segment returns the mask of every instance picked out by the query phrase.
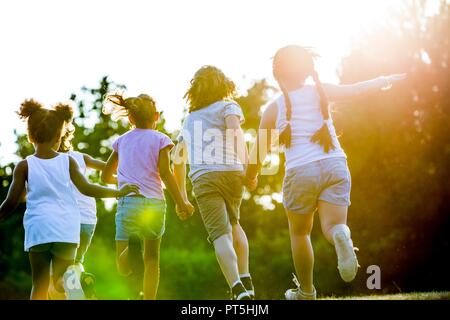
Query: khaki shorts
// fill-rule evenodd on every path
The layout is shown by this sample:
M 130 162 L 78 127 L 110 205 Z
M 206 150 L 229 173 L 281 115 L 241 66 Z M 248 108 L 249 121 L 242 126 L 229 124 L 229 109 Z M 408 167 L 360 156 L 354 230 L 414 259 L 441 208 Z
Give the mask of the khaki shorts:
M 243 192 L 243 173 L 240 171 L 218 171 L 216 172 L 210 172 L 203 174 L 193 181 L 193 189 L 198 205 L 201 216 L 209 236 L 208 239 L 211 243 L 223 235 L 231 232 L 233 225 L 238 223 Z
M 285 208 L 292 212 L 300 214 L 306 214 L 315 212 L 319 200 L 325 201 L 332 204 L 343 206 L 350 206 L 350 201 L 351 179 L 346 159 L 341 157 L 336 157 L 316 161 L 290 169 L 286 173 L 283 185 L 283 203 Z
M 51 243 L 40 244 L 29 248 L 29 252 L 38 253 L 48 253 L 62 260 L 70 261 L 75 260 L 78 244 L 61 242 L 53 242 Z

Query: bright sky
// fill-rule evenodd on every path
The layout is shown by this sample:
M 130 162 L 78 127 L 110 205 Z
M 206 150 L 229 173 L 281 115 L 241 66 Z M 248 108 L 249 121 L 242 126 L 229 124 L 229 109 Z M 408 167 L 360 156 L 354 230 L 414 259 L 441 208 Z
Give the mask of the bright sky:
M 184 103 L 182 97 L 194 72 L 202 65 L 211 64 L 218 66 L 244 90 L 250 86 L 253 80 L 271 77 L 271 58 L 279 47 L 292 43 L 315 46 L 322 57 L 318 67 L 324 81 L 337 82 L 336 71 L 341 58 L 348 50 L 352 39 L 357 37 L 362 28 L 368 28 L 387 17 L 387 7 L 400 3 L 399 0 L 231 0 L 174 0 L 154 1 L 120 0 L 34 1 L 13 0 L 0 2 L 0 82 L 1 98 L 0 131 L 0 163 L 16 159 L 11 156 L 15 151 L 13 129 L 24 132 L 25 126 L 14 113 L 25 98 L 33 97 L 48 106 L 59 101 L 66 101 L 72 92 L 78 92 L 81 86 L 96 86 L 102 75 L 109 75 L 111 80 L 127 85 L 129 94 L 148 93 L 156 99 L 159 109 L 165 112 L 168 130 L 173 130 L 179 127 Z

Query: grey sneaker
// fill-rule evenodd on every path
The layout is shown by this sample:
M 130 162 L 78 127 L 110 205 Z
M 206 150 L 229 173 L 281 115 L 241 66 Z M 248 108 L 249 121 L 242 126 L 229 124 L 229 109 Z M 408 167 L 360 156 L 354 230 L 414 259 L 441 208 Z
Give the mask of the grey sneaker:
M 301 290 L 300 283 L 299 283 L 295 274 L 293 274 L 293 281 L 297 287 L 297 288 L 293 289 L 289 289 L 285 292 L 285 296 L 286 300 L 316 300 L 317 298 L 317 293 L 315 288 L 312 288 L 315 290 L 311 293 L 308 293 Z
M 355 252 L 359 249 L 353 247 L 353 243 L 350 237 L 346 233 L 342 231 L 338 231 L 333 235 L 333 239 L 335 244 L 335 248 L 338 260 L 338 268 L 341 278 L 346 282 L 351 282 L 355 277 L 357 273 L 359 265 Z

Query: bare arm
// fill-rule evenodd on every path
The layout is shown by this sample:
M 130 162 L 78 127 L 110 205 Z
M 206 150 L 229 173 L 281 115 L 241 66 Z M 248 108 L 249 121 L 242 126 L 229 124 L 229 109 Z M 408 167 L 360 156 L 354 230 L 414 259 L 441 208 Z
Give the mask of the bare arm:
M 18 163 L 14 170 L 13 175 L 13 179 L 6 198 L 3 202 L 0 207 L 0 221 L 5 219 L 12 214 L 17 207 L 25 191 L 25 183 L 27 179 L 28 166 L 26 160 L 22 160 L 22 161 Z
M 370 80 L 348 85 L 343 85 L 323 84 L 324 89 L 330 101 L 338 102 L 347 100 L 361 96 L 367 94 L 373 93 L 378 91 L 384 88 L 389 88 L 394 83 L 405 79 L 407 74 L 394 74 L 387 76 L 383 76 Z
M 168 146 L 160 150 L 159 157 L 159 161 L 158 165 L 160 176 L 168 190 L 172 196 L 174 200 L 180 211 L 185 212 L 192 214 L 194 208 L 188 202 L 184 200 L 182 194 L 181 194 L 174 176 L 171 170 L 170 165 L 170 157 L 169 155 L 171 147 Z
M 106 162 L 101 160 L 96 159 L 87 154 L 83 154 L 83 157 L 87 167 L 96 170 L 101 171 L 105 168 L 106 164 Z
M 104 183 L 110 184 L 114 184 L 117 183 L 117 179 L 115 178 L 114 174 L 117 170 L 118 164 L 118 154 L 115 150 L 110 156 L 106 164 L 102 170 L 101 179 Z
M 263 162 L 267 155 L 271 151 L 272 141 L 272 130 L 276 128 L 276 122 L 278 110 L 276 103 L 274 102 L 267 107 L 263 114 L 261 119 L 257 138 L 256 136 L 256 141 L 251 151 L 250 156 L 250 163 L 247 169 L 246 175 L 248 180 L 254 180 L 258 174 L 261 168 Z
M 121 197 L 131 193 L 139 193 L 138 187 L 133 185 L 125 185 L 119 190 L 104 187 L 90 183 L 79 170 L 78 164 L 76 162 L 73 158 L 69 157 L 70 161 L 70 176 L 72 181 L 79 191 L 83 194 L 90 197 L 101 198 L 108 198 Z
M 83 154 L 83 157 L 87 167 L 95 170 L 102 171 L 103 171 L 107 163 L 104 161 L 97 159 L 94 158 L 87 154 Z M 117 179 L 116 175 L 112 174 L 112 176 L 110 178 L 108 183 L 111 184 L 117 184 Z
M 229 130 L 233 130 L 233 136 L 236 137 L 237 149 L 237 155 L 239 160 L 242 164 L 247 165 L 248 163 L 248 154 L 247 143 L 246 145 L 244 134 L 241 128 L 240 124 L 240 120 L 239 116 L 235 115 L 230 115 L 225 118 L 225 120 L 226 128 Z
M 188 198 L 186 188 L 186 166 L 187 156 L 186 143 L 183 141 L 176 145 L 174 152 L 174 176 L 182 197 L 184 201 L 188 201 Z

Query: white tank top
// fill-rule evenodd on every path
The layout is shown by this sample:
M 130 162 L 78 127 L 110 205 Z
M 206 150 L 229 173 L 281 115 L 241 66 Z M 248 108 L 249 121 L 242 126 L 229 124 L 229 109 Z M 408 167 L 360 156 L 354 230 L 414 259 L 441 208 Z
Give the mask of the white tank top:
M 291 128 L 292 135 L 291 138 L 291 147 L 285 150 L 286 165 L 286 170 L 315 161 L 335 157 L 347 157 L 339 143 L 331 117 L 327 123 L 334 143 L 335 149 L 330 151 L 329 153 L 325 153 L 323 147 L 316 143 L 310 141 L 311 138 L 322 125 L 324 120 L 320 108 L 320 98 L 314 85 L 305 85 L 302 88 L 289 92 L 290 99 L 292 105 Z M 277 127 L 281 132 L 287 125 L 285 100 L 283 94 L 275 100 L 278 106 Z
M 90 197 L 86 196 L 79 192 L 77 188 L 72 184 L 77 203 L 80 210 L 80 218 L 81 224 L 97 224 L 96 207 L 96 202 L 95 198 Z M 74 151 L 70 151 L 69 154 L 77 163 L 82 174 L 85 175 L 87 170 L 86 164 L 84 160 L 84 156 L 82 153 Z
M 26 158 L 28 166 L 27 193 L 26 209 L 23 220 L 25 232 L 25 241 L 24 246 L 26 252 L 31 247 L 41 244 L 54 242 L 79 243 L 80 231 L 80 215 L 72 187 L 69 168 L 69 155 L 62 153 L 55 157 L 50 159 L 40 159 L 33 155 Z

